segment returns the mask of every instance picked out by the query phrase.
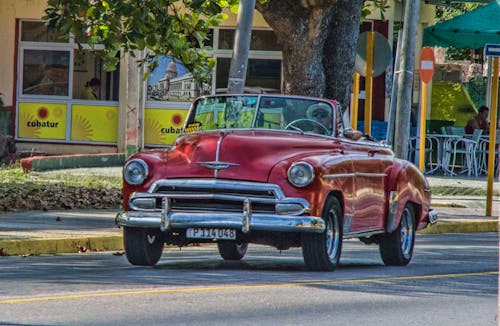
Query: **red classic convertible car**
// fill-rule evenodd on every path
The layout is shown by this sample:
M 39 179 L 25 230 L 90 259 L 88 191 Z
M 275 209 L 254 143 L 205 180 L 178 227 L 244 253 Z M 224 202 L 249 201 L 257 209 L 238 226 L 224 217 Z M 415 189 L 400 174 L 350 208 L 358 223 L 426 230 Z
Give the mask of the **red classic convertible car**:
M 130 263 L 136 265 L 155 265 L 161 257 L 165 243 L 182 246 L 192 243 L 216 242 L 221 258 L 228 260 L 238 260 L 244 257 L 249 243 L 269 245 L 281 250 L 301 246 L 305 263 L 311 270 L 332 270 L 339 264 L 343 238 L 358 238 L 365 243 L 379 244 L 381 258 L 386 265 L 407 265 L 412 257 L 416 231 L 436 221 L 436 214 L 430 209 L 431 189 L 425 178 L 413 164 L 396 158 L 387 146 L 357 135 L 343 120 L 339 105 L 335 101 L 295 96 L 267 95 L 218 95 L 198 98 L 190 109 L 183 131 L 172 148 L 138 153 L 127 160 L 123 172 L 124 211 L 117 216 L 117 224 L 123 226 L 125 252 Z

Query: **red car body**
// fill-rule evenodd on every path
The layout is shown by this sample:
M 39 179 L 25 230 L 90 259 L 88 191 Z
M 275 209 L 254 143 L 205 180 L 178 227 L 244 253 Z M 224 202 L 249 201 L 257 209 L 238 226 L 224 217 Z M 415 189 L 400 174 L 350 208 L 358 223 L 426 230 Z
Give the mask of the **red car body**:
M 200 98 L 194 103 L 186 121 L 185 130 L 170 150 L 156 150 L 139 153 L 129 159 L 124 170 L 124 211 L 117 218 L 118 224 L 125 227 L 124 235 L 127 257 L 131 263 L 141 265 L 154 265 L 161 255 L 163 243 L 183 245 L 193 242 L 216 241 L 221 255 L 224 259 L 242 259 L 249 243 L 267 244 L 282 249 L 302 245 L 305 263 L 313 270 L 333 270 L 339 262 L 342 238 L 358 238 L 367 243 L 379 243 L 382 258 L 387 265 L 406 265 L 412 257 L 415 231 L 435 221 L 436 215 L 430 208 L 431 193 L 429 184 L 417 168 L 407 161 L 395 158 L 392 151 L 386 145 L 367 139 L 355 139 L 350 128 L 342 122 L 342 114 L 336 102 L 302 97 L 267 95 L 230 95 Z M 311 107 L 316 108 L 328 110 L 321 128 L 313 121 Z M 129 183 L 141 170 L 146 165 L 146 173 L 136 185 Z M 232 239 L 216 235 L 232 229 Z M 212 234 L 199 239 L 193 232 L 206 232 Z M 227 127 L 234 112 L 238 115 L 232 127 Z M 214 118 L 225 125 L 212 127 Z M 280 103 L 277 110 L 272 103 Z M 285 121 L 287 116 L 294 121 Z

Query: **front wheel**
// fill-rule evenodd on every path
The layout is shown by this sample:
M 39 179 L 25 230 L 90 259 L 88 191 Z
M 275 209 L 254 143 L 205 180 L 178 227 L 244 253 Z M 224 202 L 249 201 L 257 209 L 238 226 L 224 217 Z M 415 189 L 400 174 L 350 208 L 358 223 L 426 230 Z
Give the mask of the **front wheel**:
M 163 252 L 164 244 L 162 234 L 159 230 L 128 227 L 124 227 L 124 245 L 126 257 L 131 264 L 145 266 L 153 266 L 158 262 Z
M 400 222 L 396 230 L 389 235 L 383 238 L 382 239 L 379 245 L 379 249 L 381 257 L 385 265 L 398 266 L 404 266 L 408 264 L 412 258 L 415 239 L 415 213 L 411 204 L 407 204 L 402 213 Z
M 342 228 L 343 220 L 342 209 L 340 203 L 336 197 L 329 197 L 326 201 L 325 206 L 323 210 L 322 217 L 325 222 L 326 230 L 322 233 L 304 233 L 302 236 L 302 251 L 304 260 L 307 267 L 313 270 L 330 271 L 335 269 L 339 262 L 341 254 L 343 232 Z
M 225 260 L 241 260 L 246 253 L 248 247 L 248 243 L 244 243 L 233 240 L 221 240 L 217 242 L 217 244 L 219 253 L 221 257 Z

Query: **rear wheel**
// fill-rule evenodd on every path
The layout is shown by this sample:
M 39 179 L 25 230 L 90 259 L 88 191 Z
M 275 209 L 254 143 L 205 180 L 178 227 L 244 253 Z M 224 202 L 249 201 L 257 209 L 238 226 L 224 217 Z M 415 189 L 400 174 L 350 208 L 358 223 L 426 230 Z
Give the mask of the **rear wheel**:
M 379 246 L 380 255 L 385 265 L 400 266 L 404 266 L 408 264 L 412 257 L 415 239 L 415 213 L 412 205 L 407 203 L 402 213 L 400 222 L 396 230 L 389 235 L 381 239 Z
M 128 227 L 124 227 L 124 243 L 125 253 L 128 260 L 132 265 L 153 266 L 158 262 L 163 252 L 164 244 L 162 233 L 158 230 L 154 229 L 148 229 Z
M 219 253 L 221 257 L 225 260 L 241 260 L 246 253 L 248 247 L 248 243 L 243 243 L 236 240 L 221 240 L 217 242 L 217 244 Z
M 337 198 L 333 197 L 329 197 L 326 201 L 322 216 L 325 222 L 326 228 L 325 232 L 321 233 L 304 233 L 302 236 L 302 250 L 305 263 L 307 267 L 313 270 L 317 270 L 330 271 L 335 269 L 339 262 L 341 254 L 343 230 L 342 229 L 342 208 Z

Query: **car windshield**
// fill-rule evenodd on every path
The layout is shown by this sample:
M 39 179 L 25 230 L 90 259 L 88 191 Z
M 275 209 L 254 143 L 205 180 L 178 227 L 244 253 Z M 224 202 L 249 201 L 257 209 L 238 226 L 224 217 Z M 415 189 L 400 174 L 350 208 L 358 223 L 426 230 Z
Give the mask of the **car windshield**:
M 241 95 L 237 96 L 219 96 L 202 98 L 195 102 L 195 106 L 188 119 L 185 131 L 189 132 L 222 129 L 237 129 L 256 128 L 282 130 L 290 130 L 327 135 L 331 135 L 334 124 L 333 106 L 329 102 L 312 99 L 272 96 Z

